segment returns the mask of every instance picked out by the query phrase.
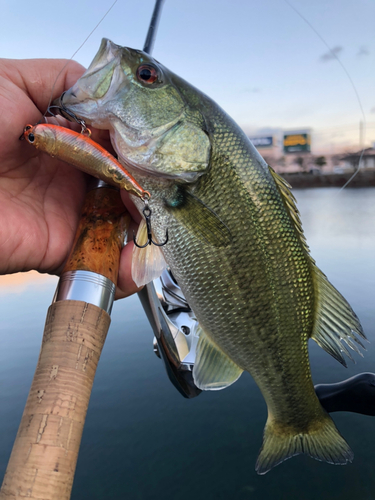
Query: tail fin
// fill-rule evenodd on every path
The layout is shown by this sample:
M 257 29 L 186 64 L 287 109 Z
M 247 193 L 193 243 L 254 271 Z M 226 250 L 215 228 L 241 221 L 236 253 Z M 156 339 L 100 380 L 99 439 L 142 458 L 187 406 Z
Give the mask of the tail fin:
M 320 422 L 311 429 L 305 433 L 296 433 L 291 429 L 286 426 L 279 425 L 274 421 L 268 420 L 265 429 L 264 434 L 263 445 L 260 451 L 256 465 L 256 470 L 258 474 L 262 475 L 267 473 L 270 469 L 284 461 L 296 455 L 304 453 L 315 459 L 337 465 L 344 465 L 352 461 L 354 455 L 348 444 L 340 434 L 331 418 L 326 413 Z

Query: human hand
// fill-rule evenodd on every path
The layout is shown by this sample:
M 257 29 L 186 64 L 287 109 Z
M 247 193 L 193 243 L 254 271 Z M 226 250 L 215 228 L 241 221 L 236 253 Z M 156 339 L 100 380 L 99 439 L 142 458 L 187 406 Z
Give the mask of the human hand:
M 71 248 L 80 216 L 80 210 L 85 196 L 87 176 L 73 167 L 65 163 L 38 151 L 19 138 L 26 124 L 38 122 L 49 104 L 52 88 L 55 83 L 53 99 L 71 87 L 85 70 L 78 63 L 70 62 L 63 70 L 66 60 L 2 60 L 0 62 L 0 127 L 2 131 L 0 146 L 0 274 L 5 274 L 34 269 L 42 273 L 59 274 L 62 270 Z M 130 266 L 133 244 L 129 244 L 122 250 L 116 298 L 128 296 L 138 290 L 131 278 Z M 93 138 L 105 147 L 110 147 L 109 137 L 105 131 L 93 131 Z M 132 205 L 125 200 L 127 207 L 135 219 L 137 216 Z M 63 126 L 71 127 L 68 121 Z

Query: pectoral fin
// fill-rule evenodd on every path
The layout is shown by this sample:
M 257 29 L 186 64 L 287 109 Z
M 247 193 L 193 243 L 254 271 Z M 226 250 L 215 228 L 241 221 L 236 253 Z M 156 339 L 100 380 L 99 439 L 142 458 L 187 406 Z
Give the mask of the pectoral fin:
M 231 234 L 229 229 L 216 213 L 207 206 L 198 198 L 191 193 L 177 186 L 176 194 L 172 200 L 166 200 L 166 208 L 184 227 L 193 233 L 201 240 L 214 247 L 225 247 L 231 244 Z
M 196 360 L 193 371 L 193 375 L 194 381 L 198 388 L 205 390 L 220 390 L 225 388 L 232 384 L 239 378 L 243 371 L 240 367 L 233 362 L 222 350 L 211 341 L 199 326 L 199 339 L 196 354 Z
M 134 245 L 132 260 L 132 264 L 131 268 L 132 278 L 136 285 L 139 287 L 144 285 L 159 277 L 164 269 L 167 267 L 161 248 L 152 244 L 153 245 L 148 245 L 144 248 L 139 248 Z M 136 240 L 140 246 L 144 245 L 147 241 L 147 228 L 145 220 L 143 218 L 138 229 Z

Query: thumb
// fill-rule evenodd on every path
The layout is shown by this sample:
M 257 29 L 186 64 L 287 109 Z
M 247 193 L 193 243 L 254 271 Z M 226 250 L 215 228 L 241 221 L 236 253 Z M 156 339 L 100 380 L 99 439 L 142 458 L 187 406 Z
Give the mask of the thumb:
M 71 87 L 84 72 L 85 70 L 80 64 L 74 61 L 62 59 L 32 59 L 28 60 L 2 60 L 0 66 L 0 72 L 5 73 L 9 80 L 26 94 L 33 102 L 40 111 L 44 113 L 49 103 L 50 99 L 57 97 L 65 90 Z

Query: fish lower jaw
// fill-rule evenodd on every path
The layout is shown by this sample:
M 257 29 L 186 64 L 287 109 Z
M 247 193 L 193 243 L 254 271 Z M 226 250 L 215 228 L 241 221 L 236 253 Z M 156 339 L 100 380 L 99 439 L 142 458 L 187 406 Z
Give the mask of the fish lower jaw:
M 137 174 L 144 177 L 151 177 L 159 179 L 164 179 L 167 181 L 175 181 L 191 183 L 195 181 L 201 174 L 196 172 L 169 173 L 154 169 L 150 166 L 137 163 L 121 154 L 118 153 L 119 159 L 126 169 L 130 171 L 133 175 L 137 176 Z

